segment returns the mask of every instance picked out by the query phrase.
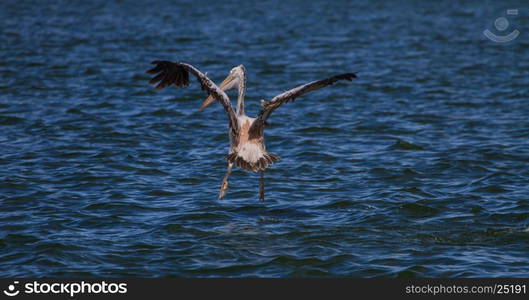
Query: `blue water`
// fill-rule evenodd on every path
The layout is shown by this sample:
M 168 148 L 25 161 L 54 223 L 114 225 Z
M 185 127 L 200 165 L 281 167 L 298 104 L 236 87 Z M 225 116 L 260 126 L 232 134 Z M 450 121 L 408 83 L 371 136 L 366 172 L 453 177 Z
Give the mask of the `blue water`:
M 243 276 L 284 277 L 523 277 L 529 275 L 529 6 L 523 1 L 408 1 L 402 5 L 389 1 L 156 1 L 7 1 L 0 2 L 0 276 L 39 277 L 152 277 L 165 276 L 208 277 Z M 357 72 L 359 78 L 348 84 L 340 83 L 303 97 L 278 109 L 270 119 L 272 126 L 266 129 L 267 149 L 282 158 L 266 172 L 267 201 L 258 202 L 258 174 L 235 170 L 226 198 L 216 201 L 228 149 L 227 122 L 223 109 L 218 103 L 199 113 L 198 108 L 206 96 L 195 81 L 186 89 L 171 88 L 158 92 L 147 84 L 149 63 L 157 58 L 190 62 L 219 83 L 234 65 L 244 64 L 248 73 L 247 113 L 253 116 L 259 111 L 259 102 L 300 84 L 344 72 Z M 500 36 L 519 29 L 519 37 L 501 45 L 482 35 L 486 28 Z M 508 18 L 510 27 L 503 32 L 494 29 L 494 21 L 501 16 Z M 506 15 L 506 9 L 519 9 L 518 15 Z

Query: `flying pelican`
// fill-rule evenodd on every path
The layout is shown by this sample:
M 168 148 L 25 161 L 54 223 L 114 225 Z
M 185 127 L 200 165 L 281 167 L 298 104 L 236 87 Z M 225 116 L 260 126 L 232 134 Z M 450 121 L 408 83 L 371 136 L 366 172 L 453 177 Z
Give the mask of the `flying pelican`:
M 218 198 L 219 200 L 223 198 L 228 187 L 228 178 L 231 173 L 233 165 L 247 171 L 260 171 L 259 192 L 259 200 L 264 201 L 264 170 L 279 159 L 277 155 L 267 152 L 265 148 L 264 131 L 267 120 L 275 109 L 284 104 L 292 101 L 304 94 L 332 84 L 340 80 L 353 80 L 357 76 L 353 73 L 347 73 L 334 76 L 323 80 L 315 81 L 294 88 L 278 95 L 269 101 L 261 100 L 261 110 L 256 118 L 248 117 L 244 111 L 244 100 L 246 89 L 246 71 L 243 64 L 233 68 L 223 82 L 218 86 L 203 73 L 191 65 L 182 62 L 160 61 L 151 62 L 155 67 L 147 71 L 148 74 L 158 74 L 149 81 L 150 84 L 157 84 L 156 89 L 159 90 L 173 84 L 177 86 L 189 86 L 189 73 L 195 76 L 203 89 L 207 92 L 208 96 L 200 108 L 200 111 L 216 100 L 221 103 L 227 114 L 229 125 L 230 149 L 227 157 L 228 165 L 226 173 L 222 181 Z M 238 98 L 236 111 L 234 112 L 229 98 L 225 92 L 231 89 L 238 89 Z

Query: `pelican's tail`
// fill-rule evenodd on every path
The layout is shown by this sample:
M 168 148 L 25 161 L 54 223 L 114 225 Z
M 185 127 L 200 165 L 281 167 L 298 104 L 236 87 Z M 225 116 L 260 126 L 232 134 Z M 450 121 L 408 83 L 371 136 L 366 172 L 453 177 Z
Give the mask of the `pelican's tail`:
M 227 157 L 228 162 L 238 167 L 247 171 L 260 171 L 264 170 L 278 160 L 279 160 L 279 156 L 274 154 L 263 151 L 260 156 L 250 161 L 246 159 L 237 152 L 230 153 Z

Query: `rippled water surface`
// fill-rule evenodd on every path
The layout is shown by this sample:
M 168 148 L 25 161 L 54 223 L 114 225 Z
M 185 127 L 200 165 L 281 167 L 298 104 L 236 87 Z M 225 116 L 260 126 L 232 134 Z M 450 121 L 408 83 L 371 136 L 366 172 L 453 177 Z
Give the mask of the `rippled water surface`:
M 387 1 L 183 1 L 179 2 L 101 1 L 7 1 L 0 2 L 0 276 L 154 277 L 158 276 L 373 277 L 441 277 L 526 276 L 529 272 L 529 23 L 527 2 L 465 1 L 408 1 L 402 5 Z M 341 83 L 305 96 L 276 110 L 266 131 L 268 150 L 283 157 L 266 172 L 267 202 L 258 202 L 258 174 L 235 170 L 226 199 L 215 200 L 226 166 L 228 144 L 226 115 L 219 104 L 198 112 L 205 95 L 194 80 L 190 88 L 153 91 L 144 72 L 156 58 L 191 62 L 219 83 L 233 66 L 244 63 L 248 73 L 247 114 L 256 115 L 260 101 L 305 82 L 344 72 L 357 72 L 359 78 L 350 84 Z M 497 44 L 483 36 L 485 28 L 501 35 L 517 29 L 521 36 L 506 44 Z M 502 33 L 494 29 L 494 19 L 507 16 L 511 26 Z M 506 15 L 506 9 L 519 9 L 519 15 Z

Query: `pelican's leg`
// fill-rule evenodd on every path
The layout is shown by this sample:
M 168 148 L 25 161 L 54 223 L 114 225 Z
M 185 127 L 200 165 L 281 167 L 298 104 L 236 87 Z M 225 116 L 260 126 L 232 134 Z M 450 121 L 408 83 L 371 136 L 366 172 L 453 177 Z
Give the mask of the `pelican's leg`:
M 261 171 L 260 172 L 259 190 L 259 199 L 260 201 L 264 201 L 265 200 L 264 179 L 264 170 L 263 170 Z
M 229 163 L 228 166 L 227 171 L 225 175 L 221 184 L 220 192 L 218 198 L 218 200 L 222 199 L 224 197 L 225 193 L 228 188 L 228 178 L 231 173 L 233 164 Z

